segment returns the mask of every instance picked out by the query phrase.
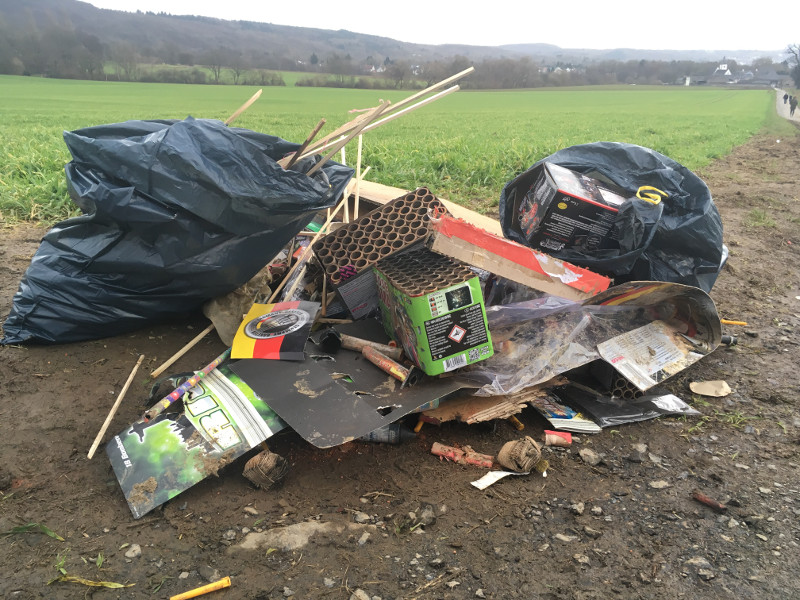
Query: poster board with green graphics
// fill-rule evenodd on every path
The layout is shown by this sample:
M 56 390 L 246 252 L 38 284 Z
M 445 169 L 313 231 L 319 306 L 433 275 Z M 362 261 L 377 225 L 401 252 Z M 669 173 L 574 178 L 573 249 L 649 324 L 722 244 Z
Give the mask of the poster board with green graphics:
M 217 474 L 220 469 L 284 428 L 285 424 L 260 397 L 231 370 L 226 363 L 204 378 L 184 395 L 182 404 L 175 403 L 179 410 L 168 410 L 149 420 L 140 419 L 115 436 L 106 446 L 106 451 L 133 516 L 137 519 L 209 476 Z

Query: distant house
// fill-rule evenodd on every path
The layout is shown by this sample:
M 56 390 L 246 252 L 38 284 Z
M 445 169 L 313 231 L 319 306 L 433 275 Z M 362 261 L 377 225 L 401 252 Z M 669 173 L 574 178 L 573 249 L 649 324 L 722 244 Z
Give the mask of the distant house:
M 735 83 L 736 79 L 732 74 L 726 63 L 720 63 L 718 66 L 707 80 L 707 83 L 712 84 L 728 84 Z
M 773 70 L 769 71 L 766 71 L 762 73 L 757 71 L 748 83 L 755 85 L 762 85 L 772 87 L 785 87 L 791 79 L 788 75 L 782 75 Z
M 678 85 L 729 85 L 734 84 L 756 86 L 783 87 L 790 84 L 790 76 L 777 73 L 773 70 L 764 72 L 740 70 L 734 73 L 730 69 L 726 63 L 722 63 L 717 66 L 712 74 L 694 74 L 679 78 L 674 83 Z

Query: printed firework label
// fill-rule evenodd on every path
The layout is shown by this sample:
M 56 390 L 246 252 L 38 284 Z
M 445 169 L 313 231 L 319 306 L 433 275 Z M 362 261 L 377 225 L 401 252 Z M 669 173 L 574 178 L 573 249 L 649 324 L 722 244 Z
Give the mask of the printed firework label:
M 430 320 L 425 322 L 425 330 L 431 355 L 434 360 L 438 360 L 488 342 L 487 332 L 480 303 Z

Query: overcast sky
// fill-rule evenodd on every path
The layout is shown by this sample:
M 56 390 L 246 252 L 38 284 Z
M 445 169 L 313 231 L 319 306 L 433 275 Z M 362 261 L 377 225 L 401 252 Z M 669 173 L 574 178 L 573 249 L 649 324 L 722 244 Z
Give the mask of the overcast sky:
M 231 20 L 247 20 L 277 24 L 350 31 L 388 37 L 407 42 L 430 44 L 451 43 L 494 46 L 513 43 L 549 43 L 565 48 L 610 49 L 615 48 L 699 50 L 782 50 L 789 44 L 800 43 L 800 1 L 748 3 L 748 9 L 736 11 L 734 3 L 712 3 L 705 0 L 676 0 L 652 3 L 640 0 L 564 0 L 557 2 L 515 2 L 504 0 L 459 3 L 428 0 L 405 0 L 401 2 L 336 2 L 313 0 L 276 1 L 208 0 L 88 0 L 96 7 L 130 11 L 140 10 L 176 14 L 194 14 Z

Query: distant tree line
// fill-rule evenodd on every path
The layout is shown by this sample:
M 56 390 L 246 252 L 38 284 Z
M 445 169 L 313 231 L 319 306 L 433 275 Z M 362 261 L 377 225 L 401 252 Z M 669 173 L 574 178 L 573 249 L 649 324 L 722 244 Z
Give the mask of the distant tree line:
M 168 41 L 155 48 L 136 46 L 127 42 L 105 44 L 94 34 L 55 25 L 43 30 L 17 31 L 0 25 L 0 73 L 64 78 L 208 84 L 286 85 L 274 70 L 307 71 L 309 75 L 297 81 L 297 85 L 378 89 L 401 89 L 430 85 L 472 65 L 476 67 L 475 72 L 461 82 L 462 87 L 476 89 L 516 89 L 558 86 L 620 84 L 673 84 L 688 76 L 713 73 L 717 63 L 648 60 L 628 61 L 599 61 L 582 64 L 557 62 L 547 63 L 529 58 L 484 59 L 474 63 L 462 55 L 417 65 L 406 59 L 368 56 L 364 59 L 354 59 L 348 54 L 333 53 L 322 57 L 313 52 L 309 58 L 291 58 L 279 53 L 247 53 L 220 45 L 192 53 Z M 751 65 L 740 65 L 731 60 L 725 61 L 731 71 L 745 69 L 776 70 L 791 74 L 800 88 L 800 45 L 788 46 L 789 60 L 774 65 L 769 58 L 758 59 Z
M 796 88 L 800 89 L 800 44 L 791 44 L 787 46 L 786 52 L 791 56 L 788 63 L 790 69 L 789 72 Z

